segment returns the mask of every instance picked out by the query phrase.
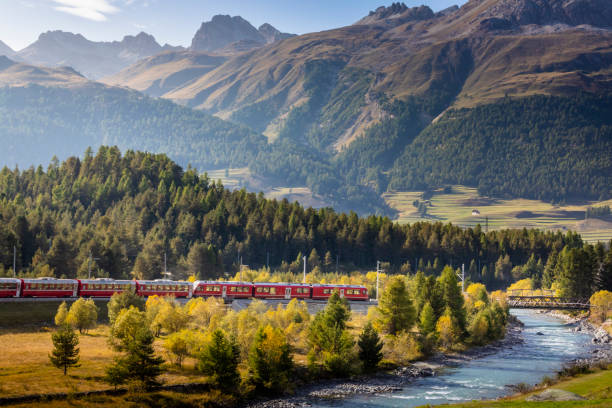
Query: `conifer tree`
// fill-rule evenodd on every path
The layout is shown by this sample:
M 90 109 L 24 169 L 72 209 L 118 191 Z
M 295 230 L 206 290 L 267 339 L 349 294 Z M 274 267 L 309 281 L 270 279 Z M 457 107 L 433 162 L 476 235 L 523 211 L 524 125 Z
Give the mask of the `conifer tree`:
M 365 372 L 373 371 L 381 360 L 383 356 L 382 351 L 383 343 L 371 322 L 367 322 L 362 331 L 358 339 L 359 353 L 359 358 L 361 361 Z
M 464 306 L 464 298 L 455 272 L 452 268 L 447 266 L 444 269 L 439 279 L 447 311 L 451 314 L 459 329 L 460 335 L 466 330 L 466 312 Z
M 77 335 L 69 325 L 63 324 L 52 336 L 52 340 L 54 348 L 49 356 L 51 363 L 58 368 L 63 369 L 64 375 L 66 375 L 69 367 L 79 367 L 79 355 L 80 349 L 78 348 L 79 340 Z
M 345 299 L 340 298 L 335 291 L 329 299 L 326 308 L 316 314 L 309 328 L 308 337 L 310 348 L 308 357 L 310 366 L 314 368 L 317 361 L 322 362 L 323 367 L 329 372 L 335 375 L 343 375 L 348 374 L 350 370 L 350 366 L 346 361 L 350 361 L 352 349 L 354 345 L 353 339 L 347 329 L 347 322 L 350 317 L 350 310 Z
M 106 381 L 115 386 L 126 382 L 133 383 L 144 389 L 149 389 L 159 385 L 160 383 L 157 379 L 164 371 L 163 365 L 164 361 L 161 357 L 156 356 L 153 345 L 154 337 L 148 328 L 143 327 L 137 332 L 133 341 L 129 343 L 125 349 L 124 356 L 115 359 L 114 363 L 106 369 Z
M 426 302 L 421 312 L 419 323 L 419 327 L 421 332 L 425 336 L 435 332 L 436 320 L 435 316 L 434 311 L 429 302 Z
M 227 337 L 221 329 L 217 329 L 212 332 L 210 341 L 203 349 L 198 358 L 198 370 L 210 377 L 212 385 L 217 388 L 227 392 L 234 392 L 240 382 L 240 375 L 238 371 L 238 367 L 240 352 L 238 345 L 233 339 Z
M 391 279 L 388 284 L 380 299 L 378 308 L 381 315 L 380 322 L 385 332 L 394 335 L 401 331 L 407 331 L 415 324 L 415 311 L 403 278 L 396 276 Z
M 258 329 L 249 354 L 249 363 L 250 381 L 261 391 L 271 391 L 275 392 L 284 391 L 289 388 L 291 371 L 293 367 L 293 360 L 291 354 L 291 348 L 286 338 L 281 329 L 268 325 Z

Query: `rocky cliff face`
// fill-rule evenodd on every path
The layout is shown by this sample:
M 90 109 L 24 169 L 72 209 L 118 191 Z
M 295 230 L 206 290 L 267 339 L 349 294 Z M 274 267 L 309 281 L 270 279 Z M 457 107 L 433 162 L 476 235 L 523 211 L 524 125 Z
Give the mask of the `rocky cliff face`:
M 572 26 L 583 25 L 590 25 L 595 27 L 612 28 L 612 2 L 608 0 L 503 0 L 488 9 L 482 16 L 497 19 L 497 24 L 507 27 L 515 27 L 534 24 L 539 25 L 564 24 Z M 473 0 L 470 3 L 479 1 Z
M 245 51 L 288 38 L 294 35 L 281 32 L 269 24 L 265 23 L 257 29 L 240 16 L 216 15 L 208 22 L 204 22 L 196 33 L 192 41 L 191 50 L 195 51 L 212 52 L 223 50 L 222 53 L 236 53 Z
M 16 54 L 20 60 L 33 64 L 53 67 L 62 66 L 70 66 L 89 78 L 94 79 L 113 74 L 143 58 L 159 53 L 163 50 L 151 35 L 142 32 L 135 36 L 125 36 L 122 41 L 104 42 L 93 42 L 78 34 L 60 31 L 50 31 L 40 35 L 37 41 Z

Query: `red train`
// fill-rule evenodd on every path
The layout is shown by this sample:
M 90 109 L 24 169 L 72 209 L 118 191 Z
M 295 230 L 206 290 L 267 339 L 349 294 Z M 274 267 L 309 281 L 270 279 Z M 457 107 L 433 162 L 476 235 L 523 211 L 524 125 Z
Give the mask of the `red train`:
M 46 297 L 50 298 L 73 297 L 107 298 L 116 293 L 134 289 L 137 294 L 144 296 L 173 296 L 179 298 L 206 297 L 221 297 L 227 299 L 252 298 L 271 299 L 310 299 L 327 300 L 336 290 L 341 297 L 351 300 L 368 300 L 368 293 L 366 287 L 357 285 L 310 284 L 296 283 L 237 282 L 219 281 L 196 281 L 192 283 L 184 281 L 154 280 L 150 281 L 138 280 L 122 280 L 104 279 L 82 280 L 46 278 L 26 279 L 0 278 L 0 298 L 17 297 L 21 298 L 34 297 Z

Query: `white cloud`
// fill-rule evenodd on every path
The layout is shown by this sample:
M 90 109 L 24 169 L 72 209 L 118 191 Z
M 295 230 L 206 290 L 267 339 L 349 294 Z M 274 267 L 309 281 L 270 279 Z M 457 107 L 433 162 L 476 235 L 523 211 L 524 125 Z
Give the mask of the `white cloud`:
M 59 5 L 55 7 L 56 10 L 78 16 L 87 19 L 95 21 L 107 21 L 107 14 L 112 14 L 118 12 L 118 8 L 110 4 L 108 0 L 52 0 Z

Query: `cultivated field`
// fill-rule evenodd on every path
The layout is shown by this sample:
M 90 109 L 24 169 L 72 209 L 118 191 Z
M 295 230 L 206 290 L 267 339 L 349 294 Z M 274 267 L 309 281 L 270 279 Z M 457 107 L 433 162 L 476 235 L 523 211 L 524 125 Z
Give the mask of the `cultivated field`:
M 457 225 L 468 227 L 472 227 L 479 223 L 484 230 L 488 218 L 488 229 L 517 228 L 537 228 L 551 230 L 573 230 L 578 232 L 588 241 L 607 241 L 612 239 L 612 219 L 605 220 L 593 219 L 585 220 L 585 209 L 590 206 L 612 205 L 612 200 L 601 202 L 591 202 L 558 206 L 536 200 L 520 199 L 504 200 L 492 199 L 480 196 L 475 188 L 470 188 L 463 186 L 452 186 L 452 190 L 449 194 L 438 191 L 428 200 L 427 213 L 425 217 L 420 216 L 413 204 L 414 200 L 425 201 L 421 198 L 422 192 L 390 192 L 383 195 L 386 202 L 393 208 L 399 211 L 399 222 L 406 223 L 413 223 L 419 221 L 434 221 L 451 222 Z M 472 215 L 473 210 L 477 210 L 480 215 Z
M 313 194 L 309 188 L 304 186 L 300 187 L 287 187 L 281 186 L 269 187 L 275 184 L 270 180 L 265 180 L 257 176 L 252 175 L 248 168 L 231 168 L 233 169 L 207 171 L 208 177 L 215 181 L 220 179 L 225 187 L 232 190 L 244 187 L 249 191 L 257 192 L 262 191 L 266 198 L 281 200 L 285 198 L 292 202 L 296 201 L 305 206 L 317 208 L 328 206 L 329 204 Z

